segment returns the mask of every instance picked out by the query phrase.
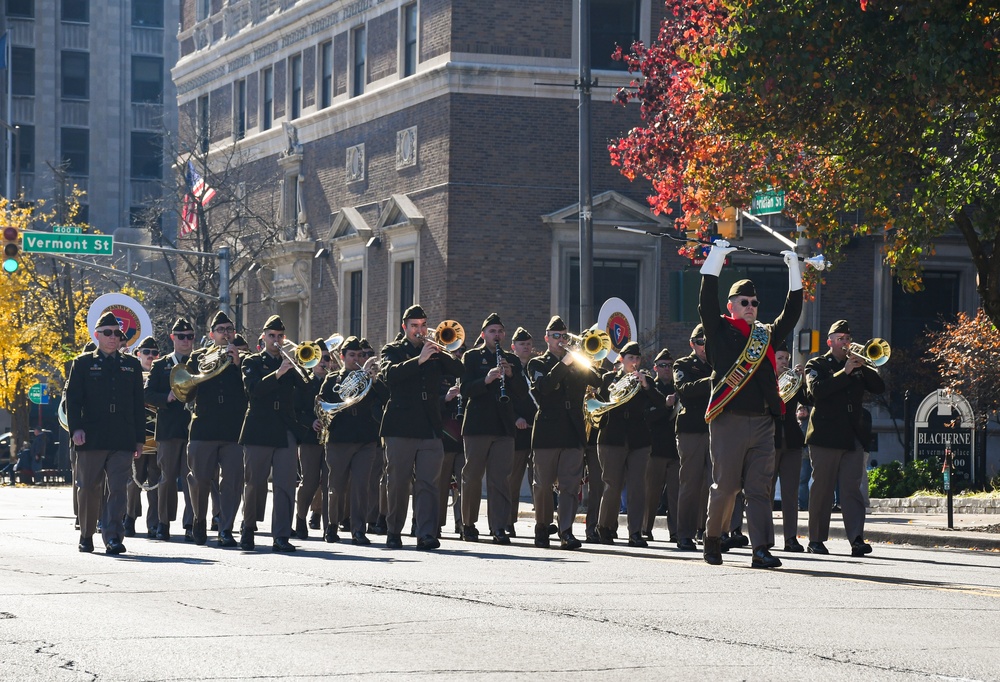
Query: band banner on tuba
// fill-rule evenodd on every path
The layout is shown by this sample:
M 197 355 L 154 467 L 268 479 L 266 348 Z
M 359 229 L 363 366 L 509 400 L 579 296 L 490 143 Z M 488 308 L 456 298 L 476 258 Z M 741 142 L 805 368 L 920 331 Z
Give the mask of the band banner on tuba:
M 87 316 L 87 327 L 89 331 L 95 329 L 98 321 L 105 313 L 111 312 L 118 321 L 126 339 L 126 344 L 129 349 L 134 348 L 144 337 L 153 335 L 153 328 L 149 315 L 138 301 L 127 295 L 120 293 L 109 293 L 100 296 L 91 304 Z
M 608 355 L 609 362 L 616 362 L 621 351 L 628 342 L 636 339 L 637 327 L 634 316 L 628 305 L 621 298 L 613 297 L 605 301 L 598 314 L 596 328 L 607 332 L 611 340 L 612 348 Z

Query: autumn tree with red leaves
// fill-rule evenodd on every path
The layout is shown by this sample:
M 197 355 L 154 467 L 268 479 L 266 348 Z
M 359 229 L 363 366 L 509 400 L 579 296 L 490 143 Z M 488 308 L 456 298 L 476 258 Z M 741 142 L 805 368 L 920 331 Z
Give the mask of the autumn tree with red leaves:
M 704 224 L 719 216 L 724 206 L 748 206 L 755 191 L 777 186 L 786 191 L 786 211 L 836 264 L 838 252 L 854 234 L 880 236 L 885 260 L 908 290 L 921 289 L 921 258 L 933 253 L 934 239 L 949 232 L 963 236 L 979 276 L 978 290 L 987 318 L 1000 324 L 1000 11 L 995 4 L 952 0 L 920 1 L 766 0 L 738 3 L 719 0 L 666 0 L 666 16 L 654 45 L 635 44 L 622 58 L 636 77 L 632 88 L 617 93 L 620 102 L 638 101 L 644 123 L 610 146 L 611 160 L 628 179 L 647 178 L 655 191 L 649 202 L 656 212 L 669 212 L 671 202 L 681 201 L 680 226 L 696 218 Z M 862 216 L 858 224 L 841 219 L 847 214 Z

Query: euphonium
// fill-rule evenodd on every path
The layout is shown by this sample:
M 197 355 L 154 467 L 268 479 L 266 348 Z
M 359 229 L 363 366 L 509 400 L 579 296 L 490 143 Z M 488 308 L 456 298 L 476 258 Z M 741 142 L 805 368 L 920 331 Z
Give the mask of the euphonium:
M 349 372 L 343 380 L 334 386 L 334 391 L 341 397 L 342 401 L 337 403 L 330 403 L 320 400 L 318 396 L 315 401 L 315 414 L 323 421 L 324 425 L 328 427 L 331 420 L 334 415 L 360 402 L 367 394 L 371 388 L 373 381 L 371 374 L 366 369 L 358 369 Z
M 641 382 L 633 373 L 629 373 L 615 381 L 609 388 L 609 402 L 603 402 L 596 398 L 588 399 L 585 404 L 586 416 L 593 426 L 598 426 L 601 418 L 605 413 L 628 402 L 637 394 L 641 387 Z
M 193 390 L 197 385 L 215 377 L 222 373 L 231 363 L 231 358 L 225 347 L 216 346 L 202 355 L 199 361 L 197 374 L 191 374 L 185 364 L 178 364 L 171 369 L 169 380 L 172 391 L 175 397 L 182 402 L 187 402 Z
M 860 356 L 870 367 L 877 368 L 884 364 L 889 360 L 891 353 L 891 349 L 889 343 L 883 339 L 875 337 L 864 344 L 856 343 L 850 344 L 850 352 Z
M 793 369 L 785 369 L 777 378 L 779 396 L 784 403 L 788 403 L 801 387 L 804 377 Z
M 438 325 L 434 330 L 429 330 L 426 336 L 423 337 L 424 341 L 445 351 L 452 352 L 461 347 L 465 339 L 465 334 L 464 329 L 461 324 L 453 320 L 445 320 Z

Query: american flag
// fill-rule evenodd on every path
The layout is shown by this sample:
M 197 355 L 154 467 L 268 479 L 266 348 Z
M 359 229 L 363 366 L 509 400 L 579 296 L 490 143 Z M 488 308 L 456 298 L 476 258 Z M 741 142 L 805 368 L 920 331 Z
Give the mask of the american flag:
M 182 205 L 180 236 L 185 236 L 198 229 L 198 207 L 199 203 L 203 208 L 216 196 L 216 191 L 207 184 L 202 176 L 196 170 L 193 163 L 189 160 L 186 173 L 186 182 L 188 189 Z

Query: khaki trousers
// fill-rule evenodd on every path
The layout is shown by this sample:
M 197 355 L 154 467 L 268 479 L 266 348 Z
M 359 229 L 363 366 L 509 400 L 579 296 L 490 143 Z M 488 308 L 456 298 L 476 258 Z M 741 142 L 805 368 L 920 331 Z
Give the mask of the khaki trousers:
M 438 438 L 425 439 L 398 437 L 385 437 L 386 453 L 387 521 L 388 533 L 401 535 L 408 507 L 408 500 L 412 486 L 414 516 L 417 538 L 436 537 L 439 526 L 439 488 L 444 451 L 442 441 Z
M 187 441 L 183 439 L 170 439 L 157 443 L 157 464 L 161 473 L 158 489 L 158 514 L 160 523 L 168 523 L 176 519 L 178 506 L 178 477 L 183 476 L 181 486 L 185 486 L 184 481 L 188 480 L 188 468 L 186 459 Z M 185 496 L 189 494 L 188 489 L 183 489 Z
M 336 527 L 343 518 L 343 496 L 349 496 L 349 516 L 352 533 L 364 533 L 366 529 L 366 517 L 369 505 L 369 481 L 374 459 L 377 455 L 377 446 L 373 443 L 327 443 L 326 448 L 326 466 L 329 472 L 329 482 L 327 504 L 330 527 Z
M 614 531 L 617 530 L 621 495 L 623 487 L 626 491 L 627 519 L 628 532 L 630 536 L 641 532 L 646 508 L 646 475 L 651 447 L 647 446 L 639 448 L 630 449 L 626 446 L 598 445 L 598 453 L 602 470 L 602 479 L 605 486 L 601 503 L 598 526 Z
M 643 531 L 651 533 L 654 526 L 656 513 L 664 493 L 666 493 L 667 525 L 669 536 L 677 537 L 678 496 L 679 486 L 679 459 L 673 458 L 650 457 L 647 467 L 646 488 L 646 502 L 643 526 Z
M 113 540 L 121 541 L 124 537 L 124 519 L 127 502 L 127 485 L 131 475 L 132 452 L 121 450 L 82 450 L 77 452 L 77 469 L 78 501 L 81 536 L 88 538 L 94 536 L 99 516 L 101 523 L 103 541 L 107 544 Z
M 597 445 L 586 445 L 583 451 L 587 482 L 587 508 L 585 524 L 585 531 L 588 536 L 594 534 L 599 523 L 601 505 L 604 495 L 604 484 Z
M 464 436 L 465 462 L 461 472 L 462 516 L 464 525 L 474 526 L 478 519 L 482 498 L 482 486 L 485 473 L 487 492 L 487 510 L 489 530 L 493 533 L 506 527 L 509 519 L 511 503 L 510 490 L 510 475 L 512 467 L 514 451 L 514 437 L 482 435 L 481 436 Z
M 535 510 L 536 528 L 545 527 L 552 523 L 554 514 L 552 488 L 558 481 L 559 532 L 571 531 L 577 510 L 583 462 L 583 448 L 545 448 L 534 450 L 534 478 L 533 493 Z
M 244 484 L 244 449 L 237 443 L 222 441 L 200 441 L 196 440 L 189 443 L 187 449 L 189 472 L 187 478 L 193 512 L 193 522 L 204 522 L 208 528 L 208 503 L 214 486 L 218 486 L 219 496 L 219 519 L 218 530 L 232 532 L 239 507 Z
M 319 490 L 323 490 L 323 495 L 325 499 L 328 486 L 328 471 L 325 461 L 324 445 L 316 444 L 298 444 L 298 451 L 299 465 L 302 475 L 302 479 L 296 494 L 296 515 L 301 518 L 307 519 L 314 497 Z
M 775 486 L 780 484 L 783 536 L 786 544 L 797 537 L 798 512 L 798 492 L 803 453 L 801 448 L 780 448 L 775 450 L 775 469 L 772 481 L 772 502 L 773 504 Z
M 531 455 L 531 449 L 514 450 L 512 469 L 509 481 L 509 485 L 511 504 L 511 512 L 509 518 L 508 525 L 513 525 L 517 523 L 522 485 Z
M 462 473 L 465 463 L 465 456 L 463 452 L 445 451 L 442 461 L 442 469 L 439 488 L 439 527 L 443 528 L 447 522 L 448 500 L 449 492 L 453 492 L 453 513 L 456 526 L 461 528 L 463 516 L 462 511 L 463 498 L 461 480 L 462 482 Z M 452 489 L 451 482 L 453 475 L 456 481 L 456 486 Z
M 143 453 L 139 459 L 133 461 L 127 486 L 127 516 L 137 520 L 141 514 L 142 488 L 134 482 L 136 477 L 146 481 L 150 485 L 160 482 L 160 471 L 157 465 L 155 453 Z M 147 529 L 155 530 L 159 522 L 158 511 L 158 498 L 159 484 L 157 487 L 146 492 L 147 504 L 147 511 L 145 519 Z
M 773 546 L 774 535 L 771 508 L 771 483 L 774 467 L 774 423 L 771 415 L 745 415 L 725 410 L 709 424 L 710 448 L 712 459 L 712 485 L 710 489 L 706 527 L 706 537 L 718 537 L 730 529 L 737 496 L 742 488 L 746 498 L 748 532 L 752 548 Z
M 705 528 L 709 490 L 711 483 L 712 464 L 709 445 L 709 433 L 680 433 L 676 434 L 679 457 L 678 483 L 677 528 L 678 539 L 695 539 L 697 530 Z
M 841 510 L 846 534 L 850 542 L 864 535 L 865 508 L 860 488 L 863 462 L 866 454 L 859 446 L 852 450 L 844 450 L 810 445 L 809 453 L 813 468 L 813 483 L 810 490 L 809 503 L 809 542 L 824 542 L 829 539 L 829 534 L 834 490 L 839 482 Z
M 292 532 L 292 518 L 294 510 L 294 499 L 297 476 L 297 448 L 295 439 L 291 432 L 286 432 L 287 444 L 283 447 L 251 445 L 244 445 L 244 501 L 243 518 L 244 530 L 256 531 L 257 526 L 260 498 L 265 498 L 269 474 L 272 481 L 272 505 L 271 534 L 274 539 L 282 538 L 288 539 Z

